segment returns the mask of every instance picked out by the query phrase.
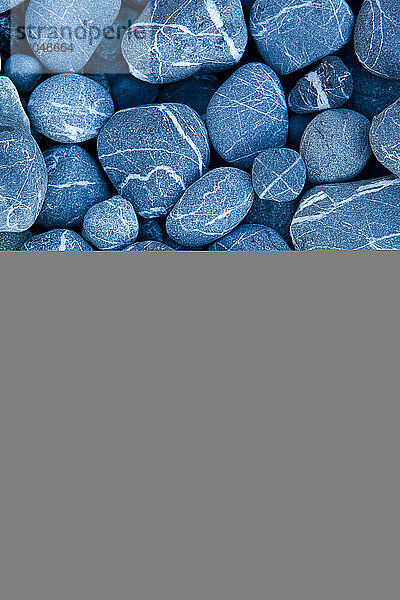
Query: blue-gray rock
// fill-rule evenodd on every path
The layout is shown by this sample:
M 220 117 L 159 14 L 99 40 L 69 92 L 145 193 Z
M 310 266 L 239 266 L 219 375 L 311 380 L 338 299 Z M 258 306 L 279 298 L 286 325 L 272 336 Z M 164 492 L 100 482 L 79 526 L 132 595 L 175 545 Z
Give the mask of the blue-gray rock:
M 290 112 L 289 115 L 289 127 L 287 145 L 295 150 L 299 150 L 300 141 L 306 127 L 315 115 L 314 113 L 298 114 Z
M 21 250 L 22 246 L 32 237 L 32 233 L 29 231 L 25 231 L 23 232 L 0 232 L 0 251 L 17 251 Z
M 37 219 L 44 200 L 47 187 L 47 171 L 43 156 L 35 140 L 26 130 L 15 122 L 7 119 L 1 119 L 0 124 L 0 232 L 16 232 L 28 230 Z
M 156 99 L 158 95 L 159 87 L 156 85 L 144 82 L 128 74 L 119 74 L 112 82 L 112 94 L 115 105 L 118 110 L 153 103 Z
M 371 156 L 371 150 L 369 142 L 369 137 L 370 122 L 366 117 L 357 112 L 346 109 L 335 109 L 326 111 L 317 115 L 309 124 L 304 131 L 300 145 L 300 151 L 307 168 L 307 177 L 310 183 L 321 183 L 349 181 L 361 173 Z
M 73 231 L 65 229 L 55 229 L 41 234 L 35 235 L 22 246 L 21 250 L 30 251 L 91 251 L 94 249 L 79 235 Z
M 82 235 L 87 241 L 100 250 L 119 250 L 134 242 L 138 236 L 139 226 L 137 216 L 131 203 L 118 195 L 110 199 L 105 200 L 92 206 L 88 211 L 84 217 Z
M 400 80 L 391 80 L 376 76 L 361 65 L 356 56 L 353 49 L 349 45 L 340 52 L 345 63 L 348 67 L 352 75 L 353 81 L 353 93 L 346 105 L 346 107 L 361 113 L 371 120 L 376 115 L 382 111 L 400 97 Z
M 277 231 L 285 240 L 290 245 L 291 241 L 289 230 L 292 219 L 299 203 L 298 200 L 291 202 L 279 202 L 259 199 L 261 198 L 255 196 L 252 207 L 244 219 L 244 223 L 255 224 L 261 224 L 269 227 Z
M 372 150 L 377 160 L 389 170 L 400 177 L 400 98 L 399 98 L 373 119 L 370 131 L 370 142 Z
M 267 150 L 259 154 L 255 159 L 252 168 L 252 183 L 255 192 L 260 199 L 279 202 L 290 202 L 294 200 L 299 196 L 303 189 L 306 181 L 306 167 L 303 159 L 297 151 L 287 148 L 276 148 Z
M 28 112 L 33 126 L 38 132 L 55 141 L 65 143 L 77 143 L 97 137 L 100 130 L 114 113 L 114 106 L 110 94 L 99 84 L 87 77 L 80 75 L 67 73 L 51 77 L 40 84 L 31 95 L 28 105 Z
M 186 0 L 180 3 L 175 0 L 150 0 L 138 19 L 125 34 L 121 46 L 123 55 L 129 66 L 131 74 L 144 81 L 155 83 L 167 83 L 184 79 L 202 70 L 208 72 L 225 70 L 236 64 L 243 55 L 247 41 L 247 31 L 240 0 Z
M 85 0 L 66 2 L 66 0 L 30 0 L 26 12 L 25 24 L 28 41 L 37 57 L 48 70 L 55 73 L 71 73 L 80 71 L 86 64 L 103 38 L 103 32 L 114 23 L 121 6 L 121 0 Z
M 210 171 L 188 188 L 169 214 L 166 221 L 166 229 L 169 236 L 177 242 L 185 246 L 195 247 L 210 243 L 232 231 L 244 218 L 249 211 L 253 201 L 254 197 L 250 176 L 245 172 L 232 167 L 222 167 Z
M 296 0 L 256 0 L 251 10 L 250 21 L 250 31 L 265 62 L 269 65 L 279 74 L 288 74 L 307 66 L 318 60 L 342 48 L 350 39 L 354 22 L 354 16 L 348 4 L 343 0 L 308 0 L 300 2 Z
M 296 85 L 289 94 L 288 99 L 288 105 L 291 110 L 296 113 L 309 113 L 343 106 L 353 93 L 353 80 L 350 72 L 346 66 L 340 58 L 336 56 L 328 56 L 316 68 L 300 79 Z
M 0 0 L 0 13 L 2 13 L 7 11 L 15 7 L 23 2 L 25 0 Z
M 162 227 L 158 219 L 146 219 L 140 218 L 139 223 L 139 232 L 138 236 L 137 241 L 149 241 L 149 240 L 162 242 L 164 237 Z
M 152 240 L 137 242 L 123 249 L 125 251 L 173 251 L 173 249 L 166 245 L 158 241 Z
M 378 250 L 382 249 L 400 250 L 400 179 L 381 179 L 317 186 L 305 194 L 293 219 L 291 226 L 291 236 L 296 250 L 356 250 L 365 249 Z
M 14 54 L 9 57 L 5 63 L 3 71 L 5 76 L 9 77 L 19 92 L 23 94 L 29 94 L 38 85 L 41 80 L 43 72 L 43 69 L 40 63 L 35 57 L 22 54 Z
M 181 104 L 157 104 L 128 109 L 117 112 L 101 131 L 98 140 L 98 153 L 101 164 L 121 196 L 131 201 L 139 215 L 146 218 L 152 218 L 166 215 L 188 186 L 201 176 L 207 170 L 209 162 L 209 146 L 206 128 L 198 115 L 188 106 Z
M 365 0 L 358 15 L 354 32 L 354 48 L 359 60 L 364 67 L 376 75 L 393 79 L 400 79 L 400 3 L 396 0 Z
M 210 251 L 287 251 L 291 250 L 283 238 L 275 231 L 269 227 L 262 225 L 241 224 L 230 233 L 221 238 L 212 244 L 209 248 Z
M 187 79 L 180 81 L 168 84 L 162 86 L 157 101 L 162 103 L 167 102 L 183 103 L 191 107 L 200 115 L 203 121 L 206 117 L 207 106 L 219 86 L 217 76 L 210 74 L 197 74 Z
M 20 125 L 30 133 L 30 123 L 23 107 L 17 90 L 10 78 L 4 76 L 0 76 L 0 120 L 4 118 L 9 119 Z
M 85 150 L 77 145 L 56 145 L 43 152 L 48 173 L 48 188 L 43 206 L 37 221 L 39 225 L 48 229 L 59 228 L 73 228 L 81 225 L 85 214 L 91 206 L 106 199 L 110 198 L 110 189 L 104 174 L 96 160 Z
M 268 148 L 284 146 L 286 142 L 288 130 L 288 116 L 285 96 L 280 81 L 272 69 L 262 63 L 249 63 L 236 70 L 215 93 L 208 106 L 206 121 L 211 141 L 216 151 L 224 160 L 241 168 L 249 168 L 257 154 Z

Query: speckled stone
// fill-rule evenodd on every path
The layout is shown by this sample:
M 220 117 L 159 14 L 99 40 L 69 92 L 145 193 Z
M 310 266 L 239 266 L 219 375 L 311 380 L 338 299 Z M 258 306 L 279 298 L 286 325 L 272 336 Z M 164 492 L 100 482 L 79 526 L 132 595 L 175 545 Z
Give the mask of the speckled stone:
M 30 122 L 21 103 L 18 92 L 12 81 L 8 77 L 0 76 L 0 121 L 4 118 L 12 120 L 24 128 L 30 133 Z
M 262 199 L 279 202 L 290 202 L 294 200 L 299 196 L 303 189 L 306 181 L 306 167 L 303 159 L 297 151 L 287 148 L 276 148 L 267 150 L 261 153 L 255 158 L 252 169 L 252 182 L 255 193 Z
M 38 85 L 41 80 L 43 72 L 43 69 L 40 63 L 35 57 L 22 54 L 14 54 L 8 58 L 4 65 L 3 71 L 5 76 L 9 77 L 19 92 L 23 94 L 29 94 Z
M 47 187 L 47 172 L 43 156 L 36 142 L 28 132 L 14 121 L 7 119 L 0 119 L 0 232 L 13 232 L 24 231 L 30 228 L 36 220 L 44 200 Z
M 0 232 L 0 251 L 17 251 L 21 250 L 22 246 L 32 237 L 32 233 L 29 231 L 25 231 L 23 232 Z
M 200 115 L 203 121 L 206 117 L 207 106 L 219 86 L 217 76 L 210 74 L 198 74 L 181 81 L 168 84 L 162 86 L 157 101 L 162 103 L 167 102 L 183 103 L 191 107 Z
M 293 219 L 291 226 L 291 235 L 296 250 L 354 250 L 365 249 L 378 250 L 383 249 L 400 250 L 400 179 L 381 179 L 326 185 L 315 187 L 305 194 Z
M 131 203 L 118 195 L 110 199 L 105 200 L 92 206 L 88 211 L 84 217 L 82 235 L 87 241 L 100 250 L 119 250 L 134 242 L 138 236 L 139 226 L 137 216 Z
M 242 224 L 230 233 L 221 238 L 212 244 L 209 248 L 210 251 L 287 251 L 291 250 L 284 240 L 277 232 L 270 228 L 263 225 Z
M 121 46 L 123 54 L 129 66 L 131 74 L 144 81 L 155 83 L 167 83 L 187 78 L 201 70 L 210 72 L 228 69 L 237 63 L 243 55 L 247 41 L 247 32 L 240 0 L 186 0 L 180 3 L 175 0 L 151 0 L 138 19 L 125 34 Z
M 7 11 L 17 6 L 23 2 L 25 0 L 0 0 L 0 13 L 6 12 Z
M 317 67 L 299 80 L 288 96 L 288 105 L 291 110 L 296 113 L 309 113 L 343 106 L 353 93 L 353 80 L 350 72 L 346 66 L 340 58 L 336 56 L 328 56 Z
M 158 95 L 159 87 L 156 85 L 141 81 L 134 77 L 128 74 L 120 74 L 113 79 L 112 84 L 112 94 L 115 105 L 118 110 L 153 103 L 156 99 Z
M 152 240 L 137 242 L 123 249 L 125 251 L 172 251 L 173 249 L 166 245 L 158 241 Z
M 86 64 L 103 38 L 102 31 L 113 24 L 121 7 L 121 0 L 82 0 L 78 2 L 74 0 L 68 3 L 64 0 L 30 0 L 27 8 L 25 23 L 28 41 L 31 45 L 35 54 L 48 70 L 55 73 L 67 73 L 80 71 Z M 61 45 L 64 39 L 68 47 L 68 51 L 47 51 L 47 45 L 57 43 Z
M 188 188 L 169 214 L 166 221 L 166 229 L 169 236 L 174 240 L 182 245 L 194 247 L 210 243 L 232 231 L 244 218 L 250 209 L 254 196 L 250 176 L 245 172 L 232 167 L 222 167 L 210 171 Z
M 114 107 L 112 98 L 102 86 L 86 76 L 74 74 L 61 74 L 49 78 L 40 84 L 31 95 L 28 105 L 28 112 L 33 126 L 38 132 L 55 141 L 65 143 L 76 143 L 85 141 L 96 137 L 101 129 L 114 113 Z
M 377 160 L 389 170 L 400 177 L 400 98 L 389 106 L 382 112 L 373 119 L 370 131 L 370 142 L 372 150 Z
M 343 0 L 307 0 L 302 2 L 297 0 L 256 0 L 251 10 L 250 21 L 250 31 L 265 62 L 269 65 L 279 74 L 286 74 L 291 73 L 309 65 L 321 58 L 335 52 L 345 45 L 350 39 L 354 22 L 354 16 L 348 4 Z
M 91 251 L 94 249 L 79 235 L 73 231 L 65 229 L 55 229 L 50 231 L 40 234 L 34 236 L 24 244 L 21 250 L 32 251 Z
M 146 218 L 152 218 L 166 215 L 188 186 L 201 176 L 207 170 L 209 162 L 209 146 L 206 128 L 198 115 L 188 106 L 181 104 L 157 104 L 127 109 L 116 113 L 101 131 L 98 140 L 98 153 L 101 164 L 121 196 L 131 201 L 139 215 Z
M 59 228 L 73 228 L 81 225 L 85 214 L 91 206 L 106 199 L 110 198 L 110 189 L 104 174 L 96 160 L 85 150 L 77 145 L 58 145 L 50 148 L 44 152 L 44 156 L 49 178 L 47 191 L 44 203 L 38 219 L 38 224 L 48 229 Z
M 268 148 L 284 146 L 286 142 L 288 130 L 288 116 L 285 96 L 277 75 L 266 65 L 259 63 L 249 63 L 236 70 L 215 93 L 208 106 L 206 121 L 211 141 L 216 151 L 225 161 L 242 168 L 249 168 L 257 154 Z
M 400 3 L 396 0 L 365 0 L 357 17 L 354 33 L 354 48 L 359 60 L 364 67 L 376 75 L 393 79 L 400 79 Z
M 357 176 L 365 167 L 371 155 L 371 150 L 368 137 L 370 126 L 368 119 L 359 113 L 346 109 L 327 110 L 317 115 L 309 124 L 304 131 L 300 145 L 300 151 L 307 168 L 307 178 L 312 183 L 321 183 L 349 181 Z

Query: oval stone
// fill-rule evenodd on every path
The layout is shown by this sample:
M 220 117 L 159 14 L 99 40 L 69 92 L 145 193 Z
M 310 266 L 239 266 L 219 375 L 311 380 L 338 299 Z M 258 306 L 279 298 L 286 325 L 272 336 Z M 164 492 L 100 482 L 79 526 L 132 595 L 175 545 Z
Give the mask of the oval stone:
M 28 112 L 33 126 L 38 132 L 55 141 L 65 143 L 77 143 L 97 137 L 100 130 L 114 113 L 114 105 L 110 95 L 103 86 L 89 78 L 81 75 L 67 73 L 51 77 L 40 84 L 31 95 L 28 105 Z
M 98 162 L 85 150 L 77 145 L 58 145 L 50 148 L 43 153 L 47 169 L 49 182 L 43 206 L 38 218 L 38 224 L 47 229 L 76 227 L 81 225 L 85 214 L 91 206 L 110 197 L 110 188 L 105 176 Z
M 263 200 L 282 202 L 290 202 L 296 199 L 302 191 L 306 181 L 306 167 L 303 158 L 294 150 L 287 148 L 278 148 L 265 151 L 261 153 L 255 158 L 252 169 L 252 182 L 255 193 Z
M 373 180 L 324 185 L 313 188 L 305 194 L 294 216 L 291 226 L 291 236 L 296 250 L 356 250 L 365 249 L 378 250 L 382 249 L 393 250 L 400 250 L 400 179 L 381 178 Z
M 210 243 L 232 231 L 244 218 L 251 208 L 254 197 L 250 176 L 245 172 L 232 167 L 222 167 L 210 171 L 188 188 L 169 214 L 166 221 L 166 229 L 168 234 L 172 239 L 180 244 L 193 247 L 200 246 Z
M 243 55 L 247 41 L 247 31 L 240 0 L 186 0 L 182 3 L 175 0 L 150 0 L 140 16 L 125 34 L 122 42 L 121 49 L 132 75 L 144 81 L 155 83 L 167 83 L 187 78 L 201 70 L 210 72 L 228 69 L 237 63 Z
M 28 132 L 14 121 L 6 119 L 0 119 L 0 232 L 13 232 L 24 231 L 30 228 L 36 220 L 43 204 L 46 192 L 48 179 L 45 161 L 37 143 Z
M 66 2 L 66 0 L 30 0 L 26 11 L 25 26 L 28 41 L 37 57 L 48 70 L 55 73 L 72 73 L 80 71 L 86 64 L 103 38 L 103 32 L 114 23 L 121 6 L 121 0 L 85 0 Z
M 389 170 L 400 177 L 400 98 L 375 117 L 374 117 L 370 131 L 370 142 L 372 150 L 377 160 Z
M 20 54 L 14 54 L 4 63 L 4 75 L 10 78 L 19 92 L 23 94 L 28 94 L 37 86 L 41 79 L 43 74 L 43 68 L 37 59 L 31 56 Z
M 110 199 L 105 200 L 92 206 L 88 211 L 84 217 L 82 235 L 87 241 L 100 250 L 119 250 L 135 241 L 138 235 L 139 227 L 137 216 L 131 203 L 118 195 Z
M 73 231 L 65 229 L 55 229 L 50 231 L 40 234 L 34 236 L 23 245 L 22 250 L 31 251 L 91 251 L 94 249 L 79 235 Z
M 354 22 L 354 16 L 348 4 L 343 0 L 308 0 L 301 2 L 290 0 L 256 0 L 251 10 L 250 21 L 250 31 L 265 62 L 273 68 L 278 74 L 289 74 L 311 64 L 317 60 L 337 51 L 345 45 L 350 39 Z
M 210 251 L 290 251 L 291 249 L 282 237 L 275 231 L 269 227 L 261 225 L 242 224 L 232 231 L 212 244 L 209 248 Z
M 354 48 L 359 60 L 364 67 L 378 76 L 393 79 L 400 79 L 400 3 L 396 0 L 365 0 L 358 15 L 354 32 Z
M 206 120 L 211 141 L 216 151 L 224 160 L 241 168 L 246 168 L 250 167 L 256 155 L 268 148 L 285 146 L 288 130 L 288 114 L 285 96 L 279 79 L 272 69 L 262 63 L 248 63 L 235 71 L 218 89 L 213 96 L 208 106 Z
M 206 128 L 198 115 L 188 106 L 181 104 L 155 104 L 122 110 L 116 113 L 101 131 L 98 140 L 98 151 L 99 159 L 104 169 L 121 196 L 132 202 L 138 214 L 146 218 L 151 218 L 166 215 L 188 186 L 201 176 L 207 170 L 209 162 L 209 146 Z

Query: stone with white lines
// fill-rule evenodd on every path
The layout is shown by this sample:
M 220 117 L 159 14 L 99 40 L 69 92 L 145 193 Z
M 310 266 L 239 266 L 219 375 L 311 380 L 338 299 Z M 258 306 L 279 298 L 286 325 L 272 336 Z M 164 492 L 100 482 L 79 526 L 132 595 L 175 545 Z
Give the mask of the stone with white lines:
M 66 229 L 56 229 L 35 235 L 26 242 L 21 249 L 25 251 L 92 251 L 93 249 L 81 236 L 74 231 Z
M 253 187 L 258 197 L 262 200 L 280 202 L 290 202 L 294 200 L 299 196 L 303 189 L 306 181 L 306 167 L 304 161 L 297 151 L 287 148 L 276 148 L 267 150 L 259 154 L 254 161 L 252 169 L 252 181 Z
M 354 16 L 348 4 L 343 0 L 256 0 L 251 10 L 250 21 L 250 31 L 265 62 L 273 68 L 278 74 L 287 74 L 298 70 L 342 48 L 350 39 L 354 22 Z
M 374 117 L 370 131 L 370 141 L 372 150 L 377 160 L 393 173 L 400 177 L 400 98 L 375 117 Z
M 128 245 L 134 243 L 138 235 L 139 227 L 137 216 L 131 203 L 119 196 L 115 196 L 94 205 L 90 208 L 84 217 L 82 235 L 87 241 L 100 250 L 119 250 Z
M 111 96 L 103 86 L 90 78 L 77 74 L 59 74 L 44 81 L 32 92 L 28 105 L 28 112 L 34 129 L 45 136 L 55 141 L 63 143 L 79 143 L 96 137 L 101 129 L 114 113 L 114 106 Z
M 290 251 L 291 249 L 282 237 L 273 229 L 260 224 L 241 224 L 234 230 L 212 244 L 209 248 L 210 251 Z
M 304 195 L 291 223 L 291 236 L 296 250 L 400 250 L 400 179 L 381 178 L 373 180 L 321 185 L 310 190 Z
M 208 168 L 210 152 L 206 128 L 203 122 L 194 110 L 184 104 L 166 103 L 131 108 L 117 112 L 101 131 L 98 140 L 98 153 L 100 162 L 120 195 L 124 198 L 131 201 L 139 215 L 146 218 L 164 217 L 190 184 L 202 176 Z
M 167 83 L 184 79 L 201 71 L 210 72 L 225 70 L 236 64 L 243 55 L 247 42 L 247 31 L 240 0 L 159 0 L 151 0 L 137 20 L 125 34 L 121 46 L 123 55 L 129 66 L 131 74 L 138 78 L 151 83 Z
M 166 221 L 166 229 L 169 236 L 176 242 L 185 246 L 194 247 L 199 247 L 212 242 L 232 231 L 244 218 L 251 208 L 254 197 L 250 176 L 244 171 L 231 167 L 222 167 L 210 171 L 188 188 L 169 214 Z
M 271 68 L 261 63 L 248 63 L 238 69 L 220 86 L 211 99 L 207 110 L 206 121 L 212 144 L 219 155 L 227 162 L 241 168 L 249 168 L 257 154 L 266 149 L 273 147 L 281 147 L 285 145 L 288 131 L 288 114 L 285 96 L 279 78 Z

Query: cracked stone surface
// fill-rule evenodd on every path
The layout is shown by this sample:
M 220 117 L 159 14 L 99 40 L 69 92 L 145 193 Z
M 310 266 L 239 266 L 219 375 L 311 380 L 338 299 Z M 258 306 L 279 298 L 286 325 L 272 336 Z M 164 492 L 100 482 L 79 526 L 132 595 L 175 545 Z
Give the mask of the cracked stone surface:
M 325 185 L 315 187 L 305 194 L 293 218 L 290 230 L 295 250 L 384 250 L 400 250 L 400 179 L 381 178 L 372 180 Z
M 288 148 L 277 148 L 268 150 L 261 153 L 255 158 L 252 168 L 252 182 L 254 190 L 258 197 L 263 200 L 279 202 L 290 202 L 294 200 L 299 196 L 303 189 L 306 181 L 306 167 L 303 159 L 298 152 Z
M 167 83 L 184 79 L 201 71 L 211 72 L 225 70 L 235 65 L 243 55 L 248 39 L 246 26 L 240 0 L 182 0 L 178 3 L 174 0 L 151 0 L 138 19 L 125 34 L 122 43 L 122 52 L 129 66 L 131 74 L 140 79 L 153 83 Z
M 166 229 L 169 236 L 180 244 L 192 247 L 201 246 L 210 243 L 232 231 L 244 218 L 251 208 L 254 197 L 250 176 L 244 171 L 231 167 L 222 167 L 210 171 L 188 188 L 169 214 L 166 221 Z
M 27 38 L 36 56 L 49 71 L 56 73 L 74 73 L 80 71 L 86 64 L 103 38 L 101 34 L 104 28 L 112 26 L 121 8 L 121 0 L 30 0 L 26 12 L 25 24 L 27 33 Z M 68 51 L 47 51 L 47 44 L 56 44 L 67 44 Z
M 24 231 L 30 228 L 36 220 L 43 204 L 47 187 L 47 172 L 44 159 L 38 145 L 31 135 L 21 126 L 15 122 L 1 117 L 0 122 L 0 232 L 17 232 Z
M 105 176 L 98 163 L 86 150 L 77 145 L 56 145 L 43 152 L 48 174 L 48 185 L 44 203 L 36 223 L 47 229 L 60 228 L 72 228 L 82 225 L 83 217 L 90 207 L 111 197 L 110 188 Z
M 400 98 L 389 106 L 378 115 L 374 117 L 370 131 L 370 143 L 373 152 L 378 161 L 382 164 L 390 171 L 400 177 Z
M 12 81 L 8 77 L 0 76 L 0 121 L 4 118 L 12 120 L 25 129 L 30 133 L 30 122 L 21 103 L 18 92 Z
M 357 112 L 346 109 L 331 109 L 318 114 L 307 126 L 303 134 L 300 144 L 300 153 L 303 158 L 307 168 L 307 180 L 312 183 L 322 183 L 348 181 L 359 175 L 366 165 L 371 155 L 371 150 L 369 142 L 369 136 L 370 122 L 366 117 Z
M 256 0 L 251 10 L 249 27 L 259 51 L 266 63 L 272 67 L 278 74 L 286 74 L 291 73 L 311 64 L 317 60 L 337 51 L 349 41 L 353 30 L 354 16 L 348 4 L 343 0 Z
M 166 103 L 136 107 L 120 111 L 114 115 L 102 130 L 98 138 L 98 157 L 104 169 L 121 196 L 132 202 L 139 215 L 146 218 L 152 218 L 166 215 L 190 184 L 203 175 L 208 167 L 210 154 L 207 132 L 204 124 L 195 111 L 183 104 Z
M 100 84 L 85 76 L 74 74 L 59 74 L 44 81 L 32 92 L 28 105 L 28 112 L 33 126 L 38 132 L 55 141 L 65 143 L 79 143 L 96 137 L 101 129 L 114 113 L 114 106 L 111 96 Z
M 173 249 L 166 245 L 158 241 L 152 240 L 137 242 L 123 249 L 125 251 L 173 251 Z
M 138 235 L 139 227 L 137 216 L 131 203 L 119 196 L 115 196 L 94 205 L 88 210 L 84 218 L 83 223 L 82 235 L 87 241 L 100 250 L 119 250 L 128 245 L 134 243 Z
M 238 226 L 235 230 L 216 241 L 208 249 L 212 251 L 290 251 L 291 249 L 282 237 L 275 231 L 269 227 L 259 224 L 252 225 L 250 224 L 243 224 Z
M 393 79 L 400 79 L 400 3 L 396 0 L 365 0 L 357 17 L 354 35 L 354 49 L 359 60 L 364 67 L 376 75 Z
M 24 244 L 21 250 L 30 251 L 92 251 L 93 249 L 81 236 L 74 231 L 63 229 L 53 229 L 53 230 L 40 234 L 34 236 Z
M 288 99 L 288 105 L 291 111 L 299 114 L 310 113 L 343 106 L 353 93 L 353 81 L 352 76 L 349 70 L 340 58 L 336 56 L 329 56 L 322 61 L 315 70 L 310 71 L 308 74 L 301 78 L 289 94 Z
M 206 121 L 211 141 L 216 151 L 225 161 L 241 168 L 249 168 L 257 154 L 268 148 L 284 146 L 286 142 L 288 130 L 288 114 L 285 96 L 279 79 L 272 69 L 262 63 L 249 63 L 236 70 L 217 90 L 208 105 Z

